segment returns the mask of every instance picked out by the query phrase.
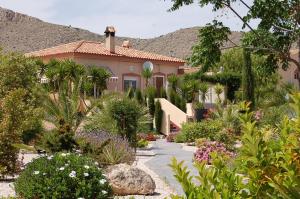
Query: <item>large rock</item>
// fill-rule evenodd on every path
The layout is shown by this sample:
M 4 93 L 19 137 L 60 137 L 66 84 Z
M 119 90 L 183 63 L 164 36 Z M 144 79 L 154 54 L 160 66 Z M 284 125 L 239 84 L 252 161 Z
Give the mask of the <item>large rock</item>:
M 151 195 L 153 194 L 156 187 L 155 183 L 151 177 L 151 176 L 147 174 L 147 173 L 140 169 L 126 164 L 121 164 L 110 167 L 107 171 L 106 174 L 111 186 L 113 190 L 116 195 Z

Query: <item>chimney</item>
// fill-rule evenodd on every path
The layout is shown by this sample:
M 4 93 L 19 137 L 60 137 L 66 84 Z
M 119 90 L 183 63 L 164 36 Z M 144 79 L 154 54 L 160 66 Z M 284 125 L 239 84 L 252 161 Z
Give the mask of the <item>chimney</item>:
M 105 45 L 106 45 L 106 49 L 110 51 L 111 53 L 115 53 L 115 28 L 112 26 L 107 26 L 105 32 L 104 32 L 106 36 Z
M 129 40 L 124 40 L 126 41 L 123 41 L 122 47 L 127 48 L 131 48 L 132 46 Z

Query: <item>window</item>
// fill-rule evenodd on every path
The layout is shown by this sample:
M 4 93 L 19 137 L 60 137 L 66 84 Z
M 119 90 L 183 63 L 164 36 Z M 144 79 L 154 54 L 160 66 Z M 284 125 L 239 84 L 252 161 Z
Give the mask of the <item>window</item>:
M 137 87 L 138 89 L 138 78 L 136 77 L 126 76 L 125 75 L 123 84 L 124 88 L 124 91 L 126 91 L 130 88 L 136 89 Z

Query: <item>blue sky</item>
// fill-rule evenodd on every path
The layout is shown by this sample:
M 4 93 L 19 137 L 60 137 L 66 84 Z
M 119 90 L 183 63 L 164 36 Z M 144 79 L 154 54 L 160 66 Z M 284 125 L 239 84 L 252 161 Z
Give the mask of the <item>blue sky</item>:
M 115 25 L 118 36 L 124 36 L 142 38 L 148 38 L 155 37 L 183 28 L 198 26 L 203 26 L 214 19 L 218 19 L 233 30 L 241 30 L 242 24 L 239 19 L 228 11 L 217 12 L 212 12 L 211 5 L 201 9 L 196 3 L 192 5 L 184 7 L 177 11 L 171 13 L 166 11 L 172 6 L 170 0 L 95 0 L 0 0 L 0 7 L 11 9 L 28 15 L 36 17 L 48 22 L 65 25 L 69 25 L 86 29 L 90 31 L 102 34 L 107 25 Z M 243 16 L 248 10 L 242 5 L 236 4 L 235 6 Z M 254 0 L 245 0 L 250 4 Z

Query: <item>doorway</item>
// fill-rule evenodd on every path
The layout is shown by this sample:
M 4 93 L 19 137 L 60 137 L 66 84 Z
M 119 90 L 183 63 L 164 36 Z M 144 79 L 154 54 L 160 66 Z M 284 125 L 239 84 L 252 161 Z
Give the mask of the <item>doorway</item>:
M 155 86 L 157 90 L 159 90 L 164 87 L 164 77 L 162 76 L 155 76 Z

